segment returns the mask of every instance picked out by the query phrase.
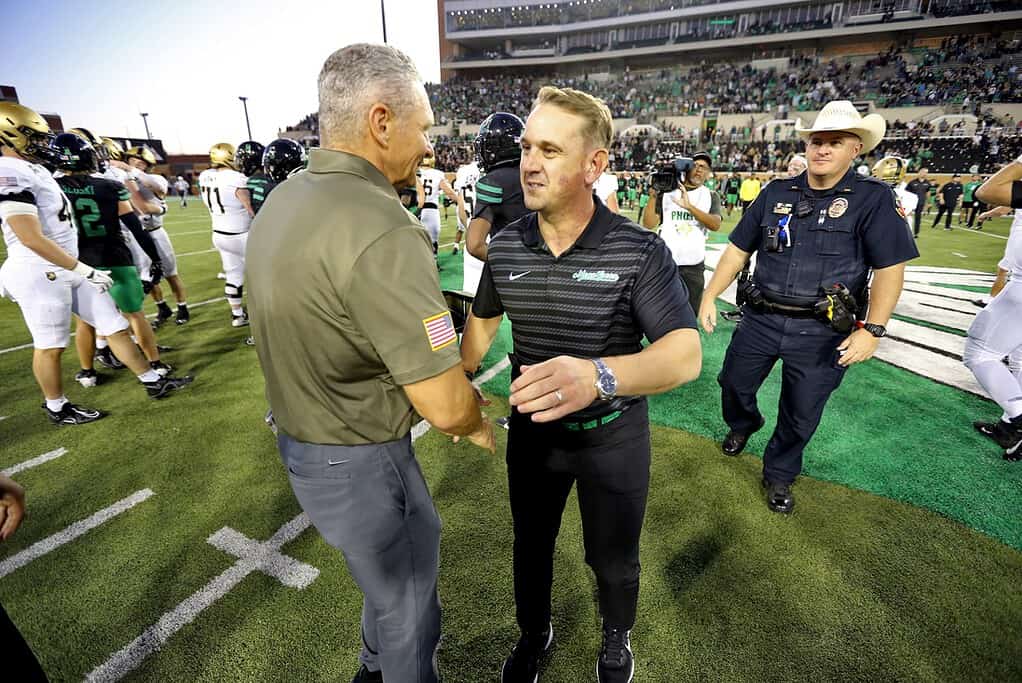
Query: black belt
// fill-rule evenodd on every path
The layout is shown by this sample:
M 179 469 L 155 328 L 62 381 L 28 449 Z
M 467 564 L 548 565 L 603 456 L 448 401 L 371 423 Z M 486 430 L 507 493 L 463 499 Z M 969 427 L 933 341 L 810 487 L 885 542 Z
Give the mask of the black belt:
M 213 230 L 214 233 L 224 235 L 231 236 L 235 236 L 243 234 L 246 234 L 247 231 L 239 232 L 228 232 L 216 230 Z
M 423 210 L 428 209 L 438 209 L 438 205 L 436 203 L 430 202 L 425 202 L 422 208 Z
M 623 415 L 623 411 L 617 410 L 606 415 L 598 416 L 586 421 L 574 421 L 562 420 L 560 423 L 564 428 L 570 431 L 584 431 L 596 428 L 614 421 Z
M 794 318 L 817 318 L 817 313 L 815 309 L 815 304 L 796 305 L 771 301 L 765 298 L 757 302 L 748 302 L 747 304 L 755 311 L 762 313 L 774 313 L 783 315 Z

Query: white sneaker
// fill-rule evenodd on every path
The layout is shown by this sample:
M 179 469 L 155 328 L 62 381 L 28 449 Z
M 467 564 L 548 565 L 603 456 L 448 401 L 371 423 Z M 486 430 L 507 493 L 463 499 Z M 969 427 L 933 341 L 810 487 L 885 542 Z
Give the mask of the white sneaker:
M 232 323 L 231 323 L 233 327 L 243 327 L 249 325 L 249 320 L 248 315 L 244 313 L 240 315 L 236 315 L 232 316 Z
M 217 279 L 222 280 L 226 280 L 226 274 L 223 272 L 218 272 L 217 276 Z
M 88 388 L 95 387 L 98 382 L 98 378 L 97 373 L 93 370 L 87 370 L 81 369 L 75 376 L 75 380 L 82 386 Z

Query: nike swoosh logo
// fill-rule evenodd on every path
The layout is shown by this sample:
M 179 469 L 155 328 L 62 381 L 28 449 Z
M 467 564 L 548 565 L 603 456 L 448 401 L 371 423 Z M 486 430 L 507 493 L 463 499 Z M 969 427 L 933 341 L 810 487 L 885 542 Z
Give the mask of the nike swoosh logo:
M 343 464 L 351 461 L 349 460 L 351 459 L 345 459 L 347 460 L 342 460 L 338 461 L 328 460 L 328 465 L 332 465 L 330 466 L 336 465 Z
M 1015 445 L 1007 449 L 1006 452 L 1009 455 L 1015 455 L 1019 450 L 1022 445 L 1022 439 L 1020 439 Z
M 512 273 L 510 274 L 509 275 L 509 281 L 514 281 L 532 272 L 530 271 L 526 271 L 516 275 Z

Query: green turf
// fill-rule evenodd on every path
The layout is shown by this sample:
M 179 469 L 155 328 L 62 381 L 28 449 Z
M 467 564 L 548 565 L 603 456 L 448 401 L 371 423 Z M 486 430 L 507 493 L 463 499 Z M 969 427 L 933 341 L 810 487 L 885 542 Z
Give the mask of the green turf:
M 642 548 L 644 579 L 636 630 L 637 681 L 890 680 L 1018 680 L 1022 675 L 1022 553 L 994 539 L 1019 547 L 1020 469 L 1000 460 L 995 448 L 968 430 L 967 420 L 995 413 L 990 403 L 877 362 L 853 369 L 832 402 L 807 456 L 807 476 L 798 483 L 798 511 L 788 519 L 769 513 L 761 501 L 756 456 L 722 457 L 713 441 L 721 432 L 715 377 L 730 328 L 723 326 L 704 343 L 704 374 L 698 381 L 653 401 L 653 481 Z M 110 418 L 86 427 L 56 430 L 44 421 L 26 350 L 0 354 L 0 467 L 64 446 L 69 454 L 17 476 L 28 488 L 30 518 L 0 552 L 5 558 L 146 486 L 156 492 L 150 500 L 0 581 L 0 600 L 18 622 L 54 681 L 77 680 L 235 561 L 205 540 L 224 525 L 263 541 L 298 512 L 269 433 L 261 422 L 266 403 L 253 350 L 241 344 L 246 331 L 231 328 L 225 301 L 194 308 L 190 325 L 160 330 L 168 361 L 198 376 L 194 385 L 164 402 L 147 401 L 131 377 L 106 371 L 107 382 L 89 391 L 69 383 L 76 365 L 73 350 L 63 358 L 70 398 L 111 411 Z M 176 635 L 128 678 L 141 681 L 348 681 L 356 666 L 360 599 L 337 552 L 308 530 L 282 551 L 321 570 L 320 578 L 302 592 L 256 572 Z M 444 523 L 441 569 L 445 638 L 441 659 L 446 681 L 470 683 L 495 680 L 501 658 L 515 639 L 511 592 L 509 519 L 503 461 L 430 432 L 416 446 Z M 573 497 L 565 516 L 556 561 L 554 618 L 558 641 L 541 680 L 568 683 L 590 680 L 598 628 L 593 579 L 583 563 L 579 517 Z M 179 255 L 209 249 L 208 220 L 200 203 L 183 211 L 172 203 L 168 223 Z M 193 304 L 222 295 L 216 252 L 183 257 L 180 266 Z M 0 301 L 0 349 L 30 340 L 15 306 Z M 444 286 L 460 286 L 460 258 L 441 253 Z M 1004 242 L 965 233 L 936 231 L 921 240 L 921 249 L 941 239 Z M 760 397 L 769 421 L 776 402 L 776 381 L 771 377 Z M 510 343 L 506 324 L 485 365 L 495 363 Z M 485 385 L 490 392 L 506 393 L 505 372 Z M 969 262 L 971 268 L 990 271 L 999 256 Z M 507 413 L 500 397 L 488 411 L 493 417 Z M 765 432 L 750 443 L 752 453 L 762 452 Z M 453 232 L 445 220 L 444 242 Z

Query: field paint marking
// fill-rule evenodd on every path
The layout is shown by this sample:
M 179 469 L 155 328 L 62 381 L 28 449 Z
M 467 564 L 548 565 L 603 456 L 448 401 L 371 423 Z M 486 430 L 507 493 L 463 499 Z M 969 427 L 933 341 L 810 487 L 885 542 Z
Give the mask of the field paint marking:
M 187 305 L 191 309 L 196 308 L 213 303 L 224 301 L 222 296 Z M 29 343 L 3 349 L 0 349 L 0 355 L 33 347 L 33 343 Z M 153 313 L 146 316 L 148 318 L 155 318 L 157 314 Z M 69 335 L 73 337 L 77 334 L 73 332 Z
M 473 381 L 473 384 L 478 387 L 488 381 L 510 365 L 510 359 L 505 356 L 502 360 L 497 363 Z
M 0 474 L 7 476 L 12 476 L 18 473 L 56 459 L 62 456 L 68 452 L 66 448 L 62 447 L 38 456 L 0 471 Z
M 154 492 L 149 489 L 142 489 L 85 519 L 76 522 L 59 532 L 34 544 L 22 551 L 0 562 L 0 579 L 21 567 L 67 543 L 83 535 L 152 496 Z
M 171 237 L 176 237 L 197 234 L 212 234 L 210 228 L 206 228 L 208 229 L 202 230 L 189 231 L 177 233 L 172 234 Z
M 137 638 L 120 650 L 86 676 L 85 680 L 89 682 L 111 682 L 119 680 L 139 666 L 149 655 L 158 650 L 179 630 L 196 619 L 199 614 L 229 592 L 256 569 L 269 573 L 264 567 L 271 558 L 275 557 L 289 560 L 319 574 L 317 569 L 283 556 L 278 552 L 282 547 L 296 538 L 311 525 L 305 513 L 301 513 L 285 524 L 265 543 L 253 542 L 236 532 L 224 533 L 225 527 L 211 536 L 207 541 L 227 552 L 233 552 L 218 545 L 239 542 L 243 539 L 250 544 L 247 548 L 258 546 L 260 554 L 253 557 L 242 557 L 231 566 L 158 620 L 155 624 L 147 628 Z M 413 442 L 429 430 L 430 424 L 424 420 L 413 426 L 411 436 Z M 273 571 L 281 571 L 280 567 L 274 566 Z M 280 576 L 269 574 L 283 581 Z M 307 584 L 295 587 L 304 588 Z M 309 583 L 317 577 L 313 576 Z
M 0 416 L 0 421 L 2 421 L 8 419 L 9 416 Z
M 278 580 L 283 584 L 292 588 L 303 589 L 313 582 L 319 575 L 319 570 L 308 564 L 300 562 L 281 553 L 270 544 L 253 540 L 235 530 L 225 526 L 206 539 L 211 545 L 252 565 L 252 570 L 258 570 Z
M 967 256 L 968 255 L 957 252 L 952 252 L 952 254 L 961 258 L 967 258 Z
M 209 248 L 209 249 L 198 251 L 184 253 L 175 255 L 179 258 L 188 256 L 204 254 L 209 253 L 216 251 L 216 248 Z
M 1008 237 L 995 234 L 972 229 L 953 226 L 952 225 L 952 229 L 966 232 L 971 234 L 975 234 L 984 235 L 990 237 L 1004 240 L 1008 240 Z

